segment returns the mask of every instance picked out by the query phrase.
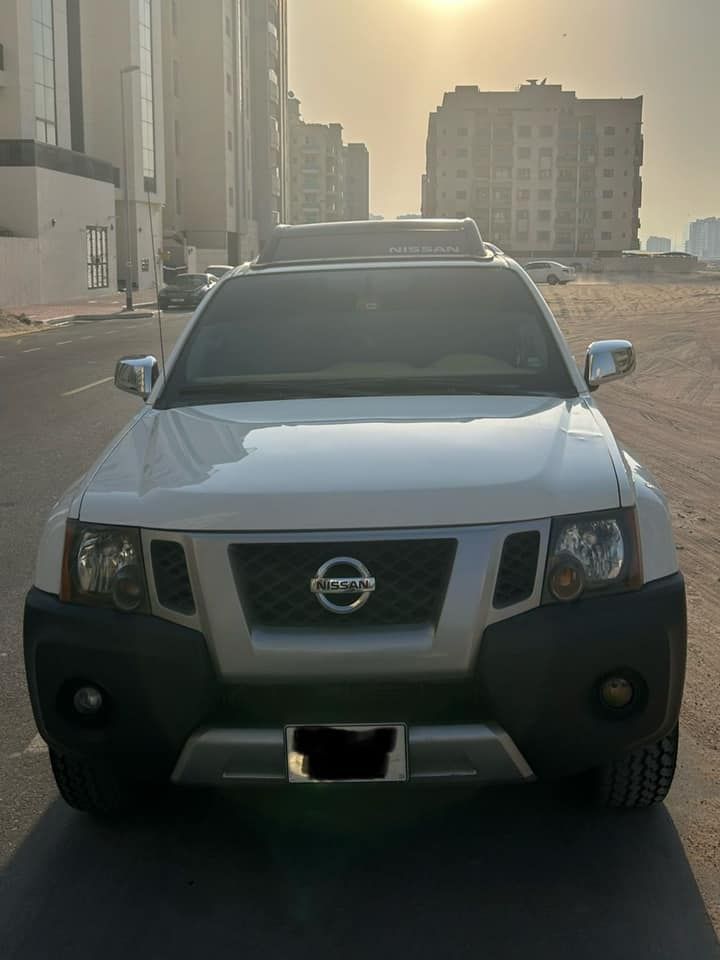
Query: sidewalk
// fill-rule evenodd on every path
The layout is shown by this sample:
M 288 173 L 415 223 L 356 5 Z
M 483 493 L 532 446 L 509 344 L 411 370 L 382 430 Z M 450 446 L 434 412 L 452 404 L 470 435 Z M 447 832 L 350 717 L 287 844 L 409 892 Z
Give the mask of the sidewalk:
M 124 292 L 117 292 L 103 294 L 97 293 L 90 297 L 57 304 L 35 304 L 15 306 L 3 306 L 3 310 L 8 314 L 19 315 L 25 314 L 31 322 L 47 324 L 75 318 L 92 319 L 101 319 L 120 314 L 124 311 L 126 299 Z M 134 291 L 133 298 L 135 311 L 142 310 L 139 315 L 136 311 L 133 316 L 151 316 L 149 308 L 155 308 L 155 298 L 150 291 Z

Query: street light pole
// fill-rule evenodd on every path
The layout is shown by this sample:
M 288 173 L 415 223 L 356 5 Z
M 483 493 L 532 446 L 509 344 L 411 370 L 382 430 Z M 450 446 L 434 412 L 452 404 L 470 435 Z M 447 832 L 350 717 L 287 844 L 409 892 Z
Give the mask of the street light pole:
M 127 252 L 126 267 L 126 311 L 133 311 L 133 295 L 131 223 L 130 178 L 127 140 L 124 80 L 125 75 L 140 70 L 138 65 L 125 66 L 120 72 L 121 117 L 123 153 L 125 202 L 126 208 L 126 248 Z

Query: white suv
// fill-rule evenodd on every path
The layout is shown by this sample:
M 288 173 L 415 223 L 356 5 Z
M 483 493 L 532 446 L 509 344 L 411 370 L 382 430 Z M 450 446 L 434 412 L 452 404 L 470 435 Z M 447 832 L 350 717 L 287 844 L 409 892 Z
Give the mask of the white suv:
M 42 538 L 33 588 L 27 598 L 24 639 L 32 706 L 63 798 L 77 808 L 106 815 L 145 800 L 159 784 L 373 781 L 485 783 L 586 776 L 597 798 L 609 806 L 646 806 L 664 798 L 673 779 L 686 647 L 685 600 L 665 499 L 649 473 L 618 444 L 592 398 L 597 386 L 633 370 L 634 350 L 625 340 L 591 344 L 582 376 L 544 300 L 520 266 L 486 250 L 473 222 L 385 222 L 280 228 L 264 257 L 225 276 L 204 300 L 162 373 L 153 357 L 126 358 L 118 364 L 116 383 L 146 400 L 142 410 L 52 511 Z

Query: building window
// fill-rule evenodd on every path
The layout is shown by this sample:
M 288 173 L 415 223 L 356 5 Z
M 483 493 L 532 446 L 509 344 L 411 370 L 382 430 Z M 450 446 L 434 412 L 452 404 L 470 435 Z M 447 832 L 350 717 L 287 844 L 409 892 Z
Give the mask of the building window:
M 530 180 L 530 172 L 531 174 L 530 168 L 518 168 L 517 173 L 517 180 Z
M 547 209 L 542 209 L 538 211 L 538 220 L 542 222 L 546 222 L 550 221 L 551 217 L 551 210 Z
M 469 153 L 468 148 L 458 148 L 456 152 L 456 158 L 467 158 Z
M 173 35 L 177 37 L 178 17 L 177 4 L 177 0 L 171 0 L 171 26 Z
M 180 178 L 176 178 L 175 185 L 175 201 L 176 213 L 181 215 L 182 211 L 182 187 Z
M 610 168 L 608 168 L 603 170 L 603 177 L 607 178 L 611 178 L 614 177 L 614 169 Z
M 552 191 L 548 189 L 542 189 L 538 191 L 538 201 L 547 201 L 551 200 L 552 195 Z
M 545 138 L 552 137 L 553 133 L 553 127 L 549 125 L 542 125 L 539 130 L 539 134 L 541 138 Z
M 602 193 L 602 198 L 605 199 L 612 199 L 614 195 L 614 191 L 612 190 L 603 190 Z
M 233 150 L 233 134 L 231 130 L 227 130 L 227 142 L 228 150 L 231 151 Z
M 227 37 L 231 37 L 232 33 L 231 28 L 231 21 L 230 17 L 226 15 L 225 18 L 225 30 Z
M 606 220 L 612 218 L 612 211 L 607 210 L 603 210 L 601 214 L 601 218 Z
M 531 135 L 531 127 L 528 125 L 520 125 L 517 129 L 518 136 L 524 138 L 529 138 Z
M 608 241 L 612 239 L 612 233 L 607 231 L 603 231 L 601 234 L 601 240 L 606 241 Z
M 456 191 L 456 199 L 461 200 L 466 200 L 467 198 L 467 191 L 465 190 L 460 190 Z
M 552 175 L 553 171 L 549 169 L 543 169 L 539 170 L 538 175 L 538 179 L 552 179 Z
M 550 242 L 550 231 L 545 230 L 537 231 L 537 240 L 540 242 Z
M 605 126 L 604 130 L 604 134 L 608 136 L 612 136 L 616 134 L 616 130 L 614 126 Z
M 529 219 L 529 211 L 526 209 L 522 209 L 517 212 L 517 221 Z M 523 229 L 527 229 L 527 225 L 524 225 Z
M 457 135 L 460 136 L 468 136 L 469 131 L 467 127 L 457 128 Z
M 228 94 L 232 94 L 232 78 L 230 73 L 226 73 L 226 91 Z
M 517 153 L 518 159 L 529 159 L 531 155 L 531 149 L 528 147 L 519 147 Z
M 139 0 L 139 27 L 140 39 L 139 50 L 141 91 L 140 95 L 141 115 L 141 134 L 143 165 L 143 173 L 145 180 L 145 190 L 155 192 L 156 163 L 155 158 L 154 106 L 153 71 L 152 0 Z
M 494 179 L 500 180 L 507 179 L 511 179 L 512 175 L 512 169 L 509 167 L 495 167 L 493 173 Z
M 517 200 L 521 202 L 528 201 L 530 200 L 530 190 L 527 189 L 517 190 Z
M 613 157 L 615 154 L 615 148 L 613 147 L 608 147 L 604 148 L 604 156 L 607 157 Z
M 87 271 L 88 289 L 108 288 L 109 284 L 109 265 L 107 236 L 108 232 L 107 227 L 89 226 L 86 229 L 87 261 Z
M 54 32 L 52 0 L 33 0 L 32 7 L 34 90 L 35 138 L 38 141 L 57 145 Z
M 467 169 L 461 169 L 456 171 L 456 179 L 468 179 L 469 174 Z
M 228 202 L 230 207 L 234 207 L 234 190 L 232 186 L 228 186 Z
M 542 159 L 552 158 L 553 154 L 553 147 L 541 147 L 539 150 L 539 157 Z
M 180 126 L 177 116 L 174 121 L 174 129 L 175 151 L 176 155 L 180 155 L 181 149 Z
M 268 72 L 270 91 L 270 98 L 273 103 L 279 103 L 279 83 L 277 74 L 274 69 L 270 68 Z

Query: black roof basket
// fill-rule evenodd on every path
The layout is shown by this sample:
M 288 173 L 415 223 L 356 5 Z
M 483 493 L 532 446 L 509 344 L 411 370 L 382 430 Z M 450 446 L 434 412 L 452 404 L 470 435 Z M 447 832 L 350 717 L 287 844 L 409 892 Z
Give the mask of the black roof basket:
M 485 246 L 475 221 L 470 218 L 462 219 L 425 219 L 339 222 L 291 226 L 281 225 L 275 228 L 269 241 L 254 264 L 255 269 L 281 264 L 409 259 L 445 259 L 452 258 L 492 260 L 494 255 Z

